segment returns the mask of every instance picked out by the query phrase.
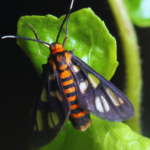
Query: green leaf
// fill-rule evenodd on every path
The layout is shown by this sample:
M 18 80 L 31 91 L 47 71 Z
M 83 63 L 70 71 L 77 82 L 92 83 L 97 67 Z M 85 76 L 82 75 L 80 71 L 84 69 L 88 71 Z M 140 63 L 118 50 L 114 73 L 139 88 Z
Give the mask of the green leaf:
M 111 36 L 106 28 L 104 23 L 94 14 L 90 8 L 86 9 L 83 9 L 71 14 L 69 24 L 69 37 L 65 47 L 66 49 L 71 50 L 75 48 L 75 54 L 108 79 L 111 78 L 118 64 L 116 57 L 116 46 L 115 39 Z M 49 144 L 39 149 L 40 150 L 58 150 L 62 149 L 67 150 L 111 150 L 122 150 L 131 149 L 142 150 L 150 147 L 150 140 L 139 135 L 135 133 L 126 125 L 122 123 L 114 123 L 105 121 L 95 116 L 91 115 L 92 120 L 92 124 L 87 130 L 83 132 L 75 130 L 69 121 L 65 124 L 63 129 L 55 140 Z M 63 16 L 58 19 L 53 16 L 48 15 L 46 16 L 30 16 L 21 17 L 18 23 L 18 36 L 26 37 L 31 38 L 35 38 L 33 32 L 28 28 L 27 23 L 36 31 L 38 35 L 41 40 L 50 43 L 55 42 L 58 31 L 63 20 L 64 16 Z M 22 40 L 18 40 L 18 43 L 30 59 L 35 68 L 38 73 L 42 73 L 42 64 L 47 63 L 47 58 L 49 55 L 49 50 L 41 44 L 35 42 Z M 65 36 L 65 27 L 64 27 L 58 42 L 62 43 Z M 31 148 L 32 150 L 35 148 Z
M 91 115 L 92 120 L 92 124 L 91 125 L 86 131 L 83 132 L 75 130 L 69 121 L 66 123 L 63 129 L 56 139 L 51 143 L 43 147 L 38 149 L 39 150 L 150 150 L 150 140 L 134 132 L 126 125 L 120 122 L 119 123 L 115 122 L 108 122 L 101 119 L 93 115 Z M 29 149 L 32 150 L 36 150 L 33 148 Z
M 150 0 L 124 0 L 126 6 L 131 19 L 135 25 L 139 26 L 140 27 L 149 27 L 150 25 Z
M 75 48 L 74 54 L 80 58 L 84 61 L 94 69 L 106 78 L 109 79 L 112 77 L 115 71 L 118 64 L 117 60 L 116 51 L 116 42 L 114 38 L 110 34 L 105 25 L 103 21 L 100 20 L 93 12 L 90 8 L 84 9 L 71 14 L 69 22 L 69 37 L 66 44 L 65 49 L 69 50 L 73 50 Z M 26 37 L 35 39 L 34 33 L 31 30 L 27 25 L 27 23 L 36 31 L 40 39 L 45 42 L 50 43 L 55 42 L 60 27 L 63 20 L 65 16 L 61 16 L 59 19 L 55 17 L 50 15 L 44 16 L 25 16 L 20 18 L 18 24 L 18 36 Z M 42 64 L 47 64 L 47 59 L 50 53 L 49 49 L 40 43 L 35 42 L 31 41 L 23 40 L 18 39 L 18 44 L 23 50 L 29 58 L 38 73 L 42 73 Z M 59 38 L 59 43 L 63 43 L 64 38 L 66 33 L 66 27 L 65 24 Z

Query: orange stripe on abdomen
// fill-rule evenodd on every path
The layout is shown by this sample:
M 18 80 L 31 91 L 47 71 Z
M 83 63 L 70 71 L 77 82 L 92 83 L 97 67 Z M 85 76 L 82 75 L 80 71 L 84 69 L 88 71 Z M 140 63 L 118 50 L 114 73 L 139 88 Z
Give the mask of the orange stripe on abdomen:
M 76 90 L 75 87 L 71 87 L 71 88 L 66 89 L 65 88 L 64 93 L 67 94 L 74 92 Z
M 67 65 L 62 65 L 57 68 L 62 71 L 66 69 L 67 67 Z
M 70 80 L 62 82 L 62 86 L 66 86 L 72 84 L 74 82 L 73 79 L 70 79 Z
M 77 96 L 75 95 L 76 96 L 67 97 L 68 101 L 70 102 L 76 100 Z
M 70 118 L 79 118 L 85 115 L 86 113 L 87 115 L 87 111 L 83 111 L 81 112 L 76 114 L 72 113 L 70 114 Z
M 63 79 L 68 77 L 72 74 L 69 73 L 71 72 L 67 70 L 64 71 L 60 73 L 60 78 Z
M 79 104 L 75 104 L 70 106 L 71 110 L 81 107 L 80 106 Z

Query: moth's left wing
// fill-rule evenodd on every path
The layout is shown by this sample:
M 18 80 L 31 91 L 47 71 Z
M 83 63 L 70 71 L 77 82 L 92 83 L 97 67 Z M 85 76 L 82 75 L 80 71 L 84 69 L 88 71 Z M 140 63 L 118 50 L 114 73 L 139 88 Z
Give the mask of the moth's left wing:
M 32 111 L 31 119 L 30 124 L 30 140 L 33 147 L 38 148 L 43 146 L 55 139 L 61 130 L 68 117 L 70 113 L 70 107 L 69 103 L 65 97 L 61 87 L 60 83 L 57 72 L 56 74 L 55 72 L 55 76 L 52 68 L 49 64 L 45 64 L 43 70 L 44 68 L 43 73 L 41 78 L 41 82 L 35 102 Z
M 71 55 L 71 60 L 70 69 L 72 72 L 73 77 L 74 75 L 75 84 L 77 92 L 77 99 L 82 109 L 86 110 L 106 120 L 111 121 L 122 121 L 131 118 L 134 114 L 134 110 L 133 106 L 126 96 L 116 87 L 110 82 L 108 81 L 103 77 L 86 64 L 80 59 L 74 55 L 70 53 Z

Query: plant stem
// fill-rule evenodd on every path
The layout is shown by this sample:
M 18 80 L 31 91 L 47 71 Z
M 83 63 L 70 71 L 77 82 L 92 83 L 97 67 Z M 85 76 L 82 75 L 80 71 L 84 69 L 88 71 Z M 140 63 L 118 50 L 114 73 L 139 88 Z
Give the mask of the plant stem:
M 139 49 L 136 34 L 133 25 L 130 20 L 129 16 L 124 4 L 123 0 L 108 0 L 109 3 L 116 21 L 116 22 L 119 32 L 122 44 L 123 51 L 125 64 L 126 72 L 126 86 L 125 93 L 127 96 L 131 101 L 134 106 L 135 110 L 135 116 L 131 119 L 125 122 L 133 129 L 133 130 L 139 133 L 141 132 L 140 125 L 140 113 L 141 93 L 142 85 L 141 70 L 141 66 L 139 53 Z

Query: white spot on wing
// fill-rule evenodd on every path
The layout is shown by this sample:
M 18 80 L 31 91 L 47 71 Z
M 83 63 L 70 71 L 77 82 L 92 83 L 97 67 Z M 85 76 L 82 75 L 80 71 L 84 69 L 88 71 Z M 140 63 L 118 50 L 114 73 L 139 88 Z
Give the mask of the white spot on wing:
M 47 116 L 48 118 L 48 124 L 50 128 L 53 128 L 54 127 L 49 111 Z
M 35 133 L 37 130 L 37 126 L 35 124 L 33 129 Z
M 55 79 L 54 74 L 50 74 L 49 76 L 49 80 L 54 80 Z
M 51 112 L 52 118 L 55 126 L 57 126 L 59 122 L 59 119 L 56 113 L 55 112 Z
M 56 96 L 55 92 L 50 92 L 50 94 L 52 97 L 56 97 Z
M 84 94 L 86 89 L 88 88 L 88 84 L 89 84 L 87 80 L 86 80 L 82 82 L 81 82 L 79 86 L 80 88 L 80 92 L 81 90 L 82 94 Z
M 100 81 L 100 80 L 93 75 L 88 73 L 88 76 L 91 83 L 94 88 L 95 88 L 99 85 Z
M 58 99 L 61 101 L 63 100 L 61 95 L 59 91 L 56 91 L 55 93 Z
M 44 89 L 41 96 L 41 100 L 44 102 L 48 102 L 47 93 L 47 91 L 45 87 Z
M 41 131 L 43 130 L 43 124 L 42 113 L 40 109 L 38 109 L 37 112 L 37 119 L 36 117 L 37 120 L 38 130 Z
M 107 112 L 111 109 L 110 108 L 104 96 L 101 95 L 101 99 L 105 109 Z
M 114 104 L 114 105 L 119 106 L 120 105 L 118 100 L 117 99 L 117 98 L 114 93 L 111 89 L 107 87 L 106 90 L 111 100 Z
M 105 112 L 104 111 L 102 104 L 102 103 L 99 96 L 96 96 L 95 103 L 97 110 L 101 112 Z
M 80 71 L 80 69 L 77 65 L 73 65 L 73 69 L 75 72 L 76 73 Z
M 118 98 L 121 104 L 125 103 L 124 102 L 122 98 L 120 97 Z
M 50 95 L 53 97 L 57 97 L 61 102 L 63 100 L 61 95 L 59 91 L 54 91 L 56 92 L 50 92 Z

